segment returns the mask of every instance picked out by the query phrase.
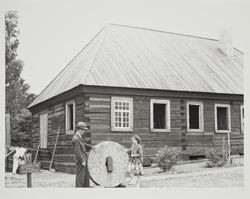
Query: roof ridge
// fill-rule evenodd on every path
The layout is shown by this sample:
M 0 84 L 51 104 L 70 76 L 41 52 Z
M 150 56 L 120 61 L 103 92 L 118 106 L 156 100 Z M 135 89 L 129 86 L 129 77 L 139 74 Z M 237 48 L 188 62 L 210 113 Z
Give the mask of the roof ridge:
M 90 43 L 104 30 L 106 26 L 105 26 L 103 27 L 102 27 L 100 31 L 98 31 L 96 35 L 91 39 L 88 42 L 73 58 L 71 60 L 59 73 L 59 74 L 55 76 L 51 82 L 40 92 L 38 96 L 28 107 L 28 108 L 32 106 L 33 106 L 33 105 L 39 98 L 44 91 L 56 80 L 56 78 L 60 76 L 63 72 L 63 70 L 64 72 L 69 65 L 70 67 L 70 65 L 78 56 L 87 46 L 89 46 Z
M 154 29 L 142 27 L 133 26 L 121 24 L 110 23 L 109 25 L 118 26 L 130 28 L 145 30 L 149 31 L 158 32 L 170 34 L 172 34 L 184 36 L 197 38 L 210 40 L 217 41 L 218 41 L 218 39 L 210 38 L 199 36 L 192 35 L 180 33 L 165 31 Z
M 107 24 L 109 25 L 118 26 L 130 28 L 145 30 L 150 31 L 165 33 L 170 34 L 185 36 L 190 37 L 209 40 L 215 41 L 219 41 L 219 39 L 210 38 L 199 36 L 186 34 L 173 32 L 166 31 L 155 29 L 148 28 L 142 27 L 133 26 L 121 24 L 111 23 Z M 235 47 L 232 48 L 234 49 L 239 52 L 239 53 L 244 54 L 243 52 Z

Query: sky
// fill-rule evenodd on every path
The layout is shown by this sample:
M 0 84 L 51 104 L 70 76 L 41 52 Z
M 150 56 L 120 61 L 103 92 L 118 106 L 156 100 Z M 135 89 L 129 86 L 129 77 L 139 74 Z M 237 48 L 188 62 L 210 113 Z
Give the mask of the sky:
M 224 28 L 231 30 L 233 37 L 233 43 L 236 48 L 244 52 L 247 48 L 246 39 L 249 35 L 245 30 L 247 26 L 247 18 L 249 18 L 249 1 L 245 0 L 150 0 L 66 0 L 8 0 L 4 1 L 4 10 L 18 10 L 19 13 L 20 45 L 18 49 L 18 57 L 24 61 L 24 69 L 22 73 L 23 77 L 30 86 L 30 91 L 38 95 L 99 30 L 108 23 L 114 23 L 148 28 L 192 35 L 218 39 L 219 31 Z

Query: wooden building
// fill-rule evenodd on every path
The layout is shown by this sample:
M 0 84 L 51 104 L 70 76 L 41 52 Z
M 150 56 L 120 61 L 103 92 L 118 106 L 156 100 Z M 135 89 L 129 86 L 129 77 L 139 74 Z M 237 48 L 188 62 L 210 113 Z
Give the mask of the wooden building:
M 55 143 L 57 130 L 61 125 L 61 131 L 55 157 L 55 168 L 60 171 L 74 173 L 74 157 L 71 144 L 71 140 L 75 129 L 75 124 L 79 121 L 84 121 L 89 125 L 90 130 L 86 139 L 94 145 L 102 141 L 107 140 L 118 142 L 126 147 L 130 147 L 130 137 L 134 134 L 138 134 L 143 140 L 145 165 L 154 156 L 157 150 L 165 145 L 182 148 L 183 158 L 190 158 L 203 155 L 205 150 L 212 147 L 221 147 L 224 138 L 227 143 L 228 134 L 230 134 L 231 154 L 243 153 L 243 119 L 244 115 L 243 98 L 243 65 L 242 60 L 243 54 L 238 50 L 230 46 L 227 42 L 187 35 L 120 25 L 107 25 L 95 36 L 40 94 L 37 98 L 29 107 L 33 117 L 32 137 L 34 149 L 39 144 L 52 152 Z M 39 155 L 45 168 L 50 159 L 49 153 Z

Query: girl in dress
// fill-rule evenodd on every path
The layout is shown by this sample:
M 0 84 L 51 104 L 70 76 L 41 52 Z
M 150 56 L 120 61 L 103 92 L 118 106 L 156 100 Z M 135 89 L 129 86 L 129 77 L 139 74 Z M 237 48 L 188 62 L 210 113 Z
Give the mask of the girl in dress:
M 138 135 L 134 135 L 131 139 L 132 145 L 130 149 L 128 149 L 129 157 L 129 161 L 128 170 L 132 179 L 130 183 L 128 184 L 136 185 L 136 187 L 139 187 L 139 184 L 140 176 L 144 174 L 143 169 L 142 162 L 143 164 L 143 151 L 141 143 L 141 139 Z

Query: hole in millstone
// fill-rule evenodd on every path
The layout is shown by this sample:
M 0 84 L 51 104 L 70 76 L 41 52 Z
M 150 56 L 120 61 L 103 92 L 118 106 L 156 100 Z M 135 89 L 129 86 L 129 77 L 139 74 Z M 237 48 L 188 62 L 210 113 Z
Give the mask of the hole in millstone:
M 106 164 L 107 172 L 112 172 L 113 170 L 113 160 L 111 156 L 107 156 L 109 157 L 106 157 Z

